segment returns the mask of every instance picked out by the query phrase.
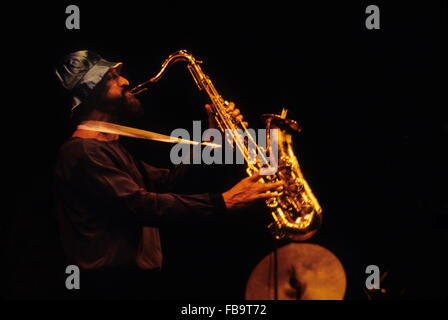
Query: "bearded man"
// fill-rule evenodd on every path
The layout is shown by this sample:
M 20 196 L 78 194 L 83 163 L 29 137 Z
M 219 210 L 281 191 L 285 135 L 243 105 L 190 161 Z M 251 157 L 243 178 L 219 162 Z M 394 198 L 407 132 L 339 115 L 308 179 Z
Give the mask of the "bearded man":
M 170 192 L 170 186 L 179 176 L 179 170 L 159 169 L 135 158 L 120 144 L 119 135 L 84 129 L 78 127 L 60 149 L 54 173 L 55 208 L 59 223 L 62 243 L 68 262 L 81 268 L 80 297 L 97 298 L 120 298 L 133 297 L 158 298 L 157 286 L 162 265 L 162 253 L 158 227 L 163 224 L 190 218 L 214 215 L 224 215 L 234 210 L 273 196 L 270 192 L 279 188 L 281 183 L 260 183 L 258 174 L 244 179 L 229 190 L 220 194 L 209 194 L 181 195 Z M 90 120 L 100 121 L 118 124 L 139 116 L 143 113 L 140 101 L 130 93 L 128 80 L 121 75 L 122 63 L 109 62 L 94 52 L 83 50 L 66 55 L 54 70 L 61 84 L 69 93 L 72 99 L 71 109 L 73 120 L 77 124 Z M 228 111 L 240 120 L 239 111 L 231 104 Z M 211 106 L 205 106 L 209 112 Z

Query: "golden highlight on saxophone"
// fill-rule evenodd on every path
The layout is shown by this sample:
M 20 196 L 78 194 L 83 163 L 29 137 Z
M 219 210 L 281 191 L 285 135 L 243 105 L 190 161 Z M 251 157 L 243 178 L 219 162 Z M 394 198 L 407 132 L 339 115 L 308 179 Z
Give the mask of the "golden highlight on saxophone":
M 246 161 L 248 176 L 261 172 L 269 161 L 265 155 L 273 152 L 272 147 L 275 143 L 278 148 L 275 153 L 277 159 L 275 174 L 263 176 L 262 182 L 284 182 L 284 189 L 271 199 L 266 200 L 266 204 L 271 212 L 274 222 L 269 226 L 272 232 L 277 239 L 286 237 L 292 240 L 305 240 L 313 236 L 322 223 L 322 210 L 309 185 L 303 175 L 293 148 L 293 133 L 301 130 L 296 121 L 286 118 L 287 110 L 284 109 L 280 115 L 272 114 L 263 115 L 266 125 L 267 139 L 265 148 L 259 147 L 253 135 L 248 129 L 247 122 L 233 120 L 228 112 L 228 102 L 220 95 L 210 79 L 202 70 L 200 66 L 202 62 L 197 60 L 186 50 L 179 50 L 168 57 L 163 63 L 161 69 L 155 76 L 131 89 L 131 93 L 135 95 L 148 90 L 148 86 L 160 80 L 172 64 L 179 62 L 185 62 L 199 90 L 205 91 L 210 99 L 214 117 L 221 130 L 227 132 L 226 137 L 230 143 L 234 143 Z M 254 162 L 248 145 L 253 146 L 261 159 Z M 270 132 L 273 128 L 278 129 L 275 141 L 271 140 Z M 249 143 L 245 143 L 243 137 L 247 137 Z

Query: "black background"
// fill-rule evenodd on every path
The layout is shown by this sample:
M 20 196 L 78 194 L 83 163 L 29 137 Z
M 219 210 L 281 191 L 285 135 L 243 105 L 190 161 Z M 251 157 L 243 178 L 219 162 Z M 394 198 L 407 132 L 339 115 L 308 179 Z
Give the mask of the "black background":
M 110 61 L 124 61 L 123 74 L 135 85 L 158 72 L 161 62 L 171 53 L 179 49 L 187 49 L 204 62 L 203 68 L 225 99 L 234 101 L 250 124 L 260 127 L 259 116 L 267 112 L 278 112 L 285 106 L 304 129 L 296 138 L 298 158 L 306 177 L 324 210 L 324 223 L 320 231 L 307 242 L 321 244 L 337 255 L 345 267 L 348 283 L 346 299 L 368 299 L 363 291 L 366 265 L 374 264 L 389 273 L 385 286 L 389 293 L 386 298 L 444 298 L 447 215 L 448 211 L 446 153 L 448 126 L 446 115 L 446 55 L 447 5 L 443 1 L 333 2 L 292 3 L 170 2 L 76 3 L 81 9 L 81 30 L 65 29 L 65 7 L 73 3 L 19 5 L 6 9 L 3 14 L 15 18 L 3 29 L 6 46 L 3 62 L 9 90 L 4 96 L 6 138 L 4 144 L 5 197 L 1 229 L 2 254 L 1 293 L 6 298 L 63 298 L 64 264 L 59 244 L 56 224 L 51 212 L 51 171 L 58 148 L 71 132 L 65 98 L 53 74 L 52 67 L 65 53 L 82 49 L 94 50 Z M 169 298 L 243 298 L 245 284 L 252 269 L 270 250 L 283 244 L 274 241 L 264 226 L 270 219 L 261 207 L 236 216 L 162 229 L 166 284 L 163 296 Z M 136 125 L 145 129 L 168 134 L 175 128 L 191 129 L 193 120 L 206 120 L 203 105 L 208 101 L 196 88 L 185 66 L 175 65 L 152 92 L 141 96 L 146 115 Z M 220 168 L 194 168 L 191 182 L 184 191 L 224 191 L 242 177 L 241 167 L 230 174 L 228 170 L 211 175 Z M 151 142 L 126 140 L 126 144 L 135 155 L 154 165 L 169 167 L 169 146 Z M 379 5 L 381 12 L 381 30 L 367 30 L 365 8 L 370 4 Z

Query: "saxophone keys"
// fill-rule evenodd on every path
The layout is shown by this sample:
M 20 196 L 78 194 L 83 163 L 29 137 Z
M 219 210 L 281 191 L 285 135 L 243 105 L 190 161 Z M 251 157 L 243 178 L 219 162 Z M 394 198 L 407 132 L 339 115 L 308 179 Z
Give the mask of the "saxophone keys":
M 266 200 L 266 203 L 268 207 L 273 208 L 277 207 L 278 206 L 278 202 L 276 198 L 270 198 Z
M 302 192 L 304 190 L 304 186 L 303 182 L 298 179 L 293 179 L 291 182 L 290 187 L 291 185 L 291 191 L 294 192 Z
M 300 212 L 301 210 L 302 215 L 307 215 L 313 212 L 314 208 L 313 207 L 310 203 L 304 203 L 306 204 L 302 204 L 301 208 Z

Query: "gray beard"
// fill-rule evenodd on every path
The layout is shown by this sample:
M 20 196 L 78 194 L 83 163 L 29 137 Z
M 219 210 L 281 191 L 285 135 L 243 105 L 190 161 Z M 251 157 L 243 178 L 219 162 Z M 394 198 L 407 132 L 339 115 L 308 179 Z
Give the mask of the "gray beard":
M 139 118 L 144 114 L 143 109 L 139 100 L 132 96 L 128 96 L 124 95 L 120 98 L 116 99 L 110 99 L 106 100 L 101 103 L 104 107 L 100 107 L 104 112 L 108 113 L 115 118 L 120 121 L 124 121 L 133 120 Z

